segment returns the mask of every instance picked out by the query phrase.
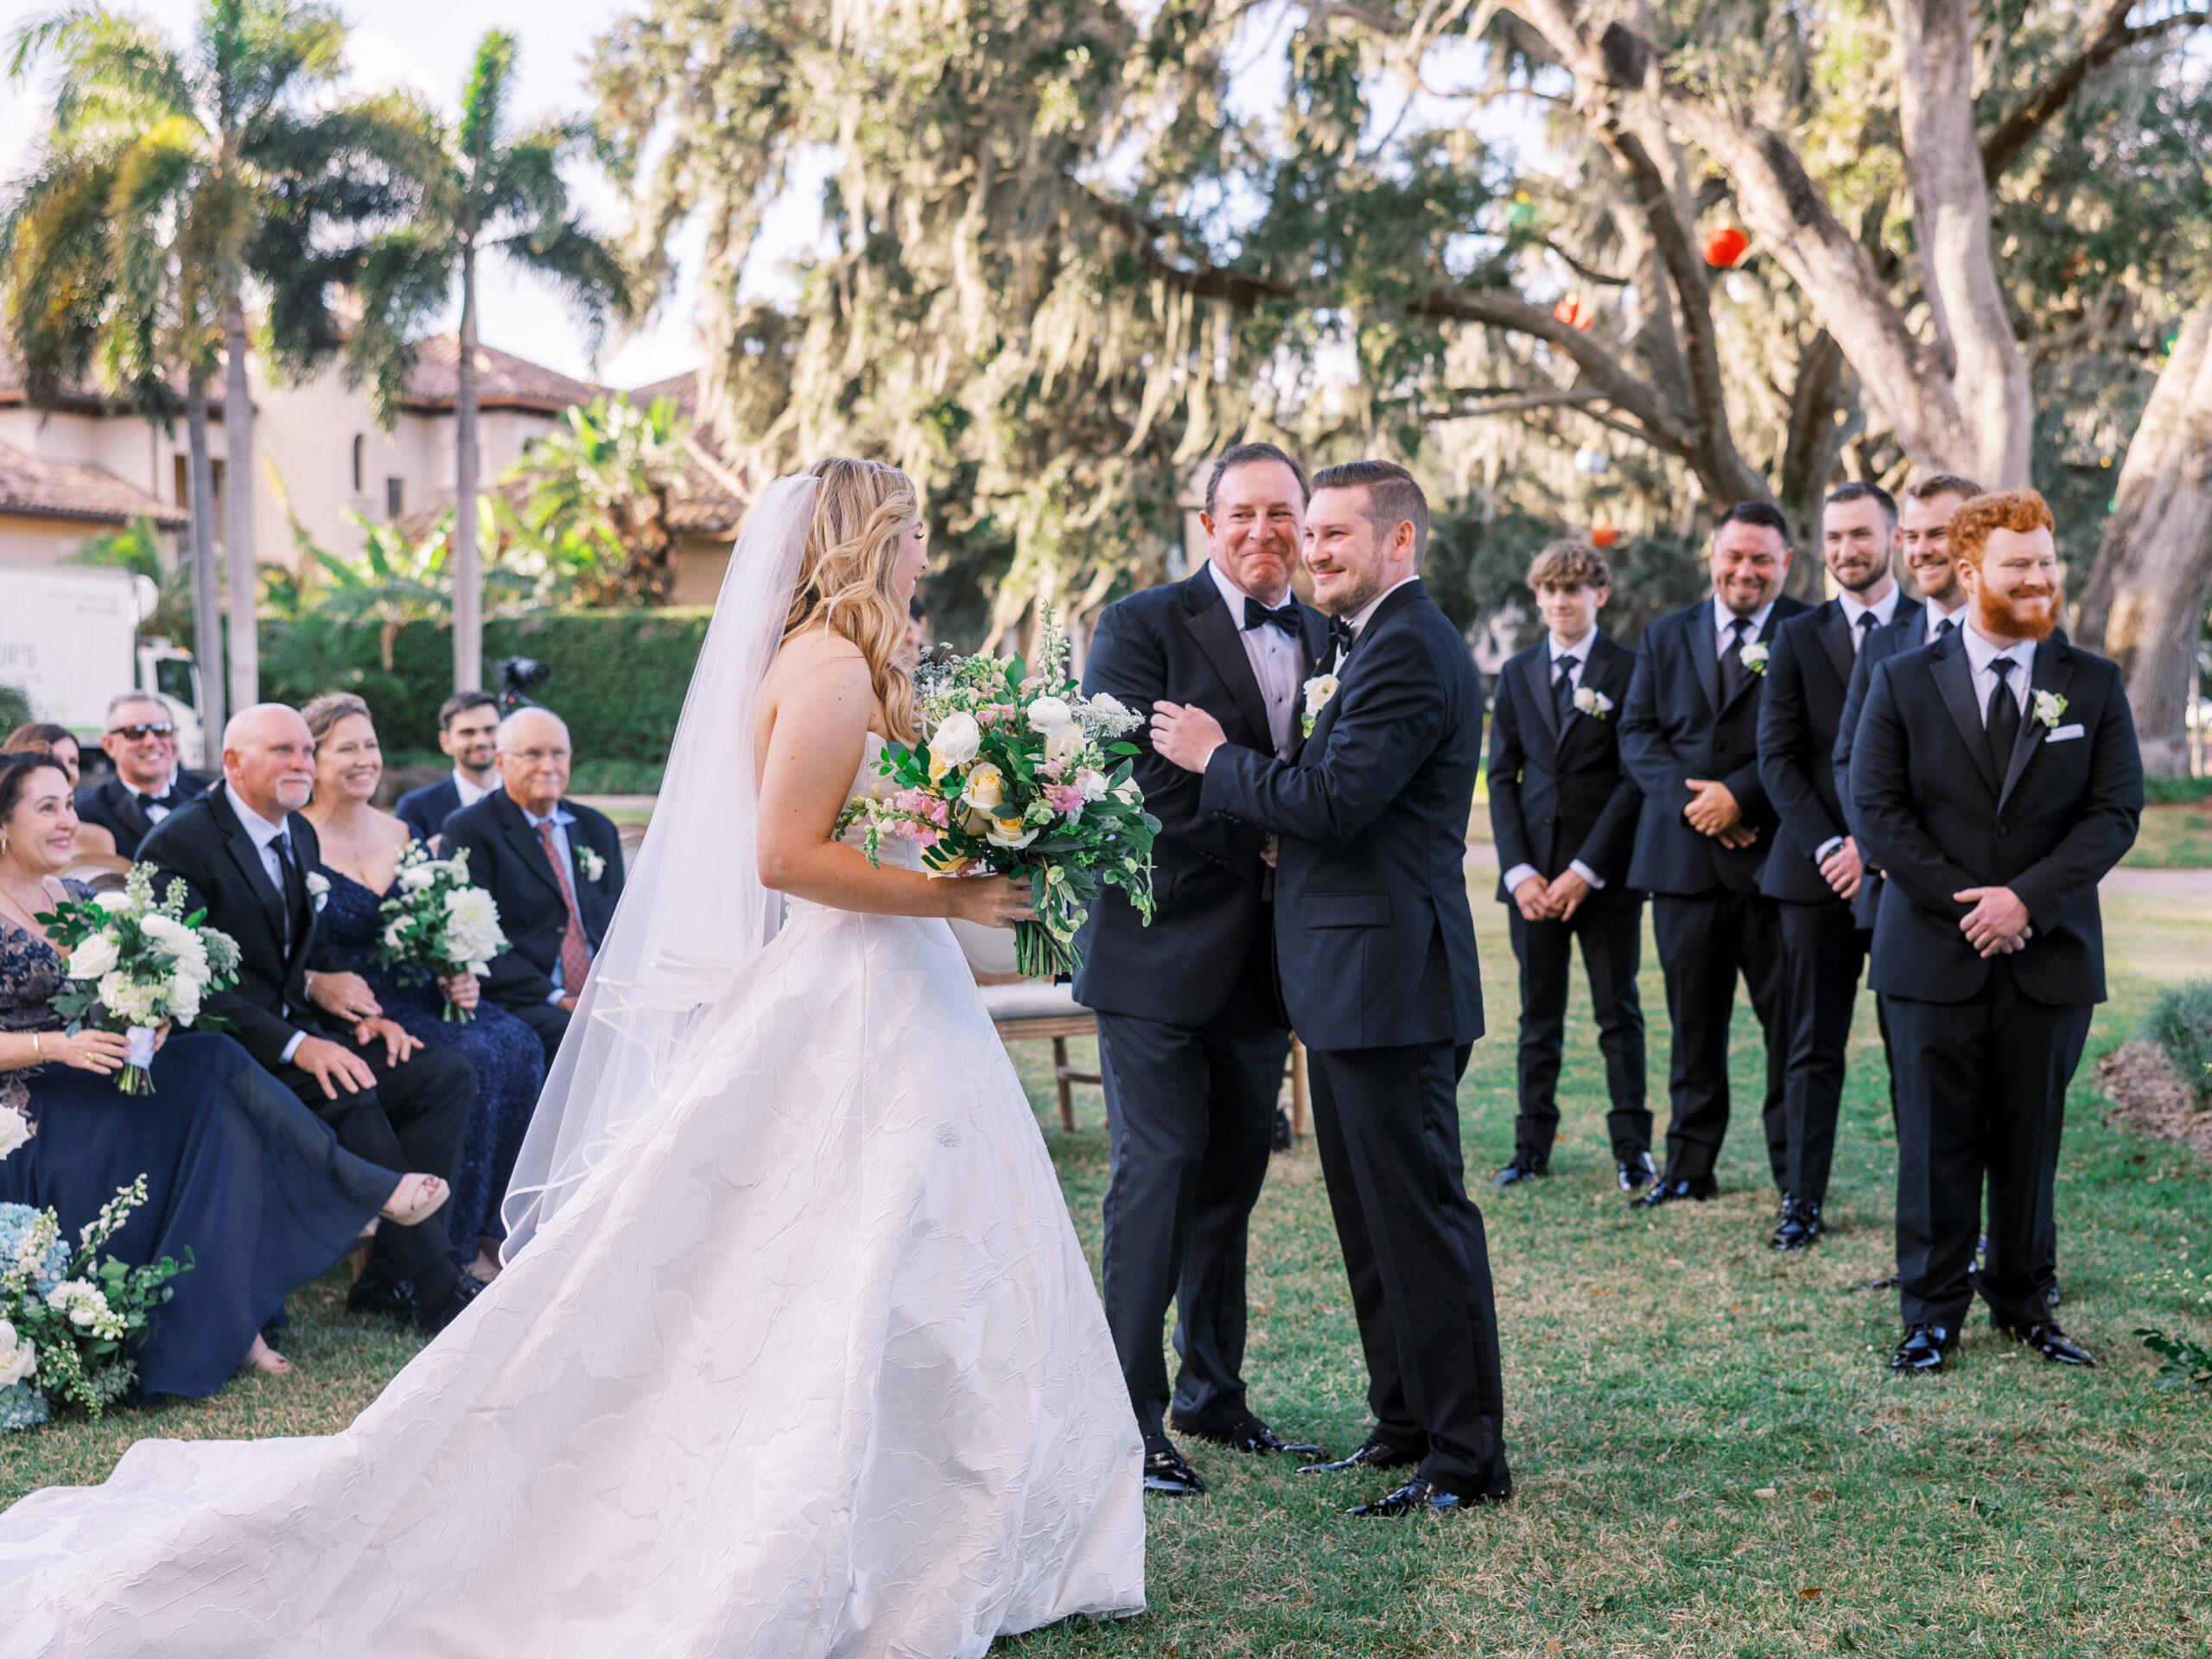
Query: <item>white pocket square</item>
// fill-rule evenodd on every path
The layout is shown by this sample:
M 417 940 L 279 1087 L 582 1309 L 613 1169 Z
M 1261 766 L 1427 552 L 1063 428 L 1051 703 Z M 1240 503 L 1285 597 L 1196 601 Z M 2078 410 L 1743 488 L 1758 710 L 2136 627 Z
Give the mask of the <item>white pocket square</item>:
M 2082 738 L 2085 733 L 2085 728 L 2081 722 L 2067 724 L 2051 730 L 2046 740 L 2047 744 Z

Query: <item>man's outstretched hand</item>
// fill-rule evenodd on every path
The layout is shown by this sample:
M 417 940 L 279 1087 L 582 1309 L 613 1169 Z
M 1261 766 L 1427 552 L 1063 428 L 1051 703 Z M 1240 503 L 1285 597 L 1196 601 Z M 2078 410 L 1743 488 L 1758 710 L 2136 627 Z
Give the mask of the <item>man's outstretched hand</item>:
M 1153 746 L 1156 753 L 1180 768 L 1203 773 L 1211 752 L 1226 741 L 1224 729 L 1212 715 L 1201 708 L 1162 701 L 1154 702 L 1151 722 Z

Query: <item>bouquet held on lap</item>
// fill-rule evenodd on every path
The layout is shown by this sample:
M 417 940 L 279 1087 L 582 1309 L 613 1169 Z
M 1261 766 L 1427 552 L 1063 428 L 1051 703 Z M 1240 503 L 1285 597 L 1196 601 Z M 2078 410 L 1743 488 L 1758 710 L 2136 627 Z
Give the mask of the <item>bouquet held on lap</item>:
M 377 957 L 379 966 L 395 966 L 410 978 L 445 980 L 466 972 L 480 977 L 487 972 L 490 959 L 512 948 L 501 929 L 497 905 L 490 893 L 468 883 L 466 848 L 444 859 L 432 859 L 419 842 L 411 842 L 403 855 L 394 895 L 382 902 L 381 912 L 387 920 Z M 474 1014 L 448 999 L 441 1014 L 448 1022 L 469 1023 Z

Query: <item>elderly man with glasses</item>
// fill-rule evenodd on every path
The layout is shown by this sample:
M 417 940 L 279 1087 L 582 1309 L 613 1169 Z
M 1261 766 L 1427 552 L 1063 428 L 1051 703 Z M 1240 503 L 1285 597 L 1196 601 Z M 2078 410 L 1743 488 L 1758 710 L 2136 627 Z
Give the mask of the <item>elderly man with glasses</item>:
M 169 813 L 207 791 L 208 782 L 179 767 L 175 727 L 164 702 L 149 694 L 134 691 L 118 695 L 109 705 L 101 746 L 117 769 L 111 778 L 79 788 L 74 800 L 79 821 L 109 830 L 120 856 L 135 859 L 143 839 Z

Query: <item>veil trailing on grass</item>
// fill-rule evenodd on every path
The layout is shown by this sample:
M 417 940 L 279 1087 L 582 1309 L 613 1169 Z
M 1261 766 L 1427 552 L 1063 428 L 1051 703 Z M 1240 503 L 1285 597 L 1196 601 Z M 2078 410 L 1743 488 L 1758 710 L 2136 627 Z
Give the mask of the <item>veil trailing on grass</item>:
M 760 688 L 779 645 L 818 486 L 810 476 L 779 478 L 753 505 L 736 542 L 685 701 L 650 828 L 582 992 L 519 1154 L 501 1211 L 508 1230 L 501 1258 L 510 1262 L 622 1141 L 633 1121 L 656 1100 L 718 988 L 772 939 L 781 922 L 781 899 L 760 881 L 756 860 L 757 794 L 754 738 Z

